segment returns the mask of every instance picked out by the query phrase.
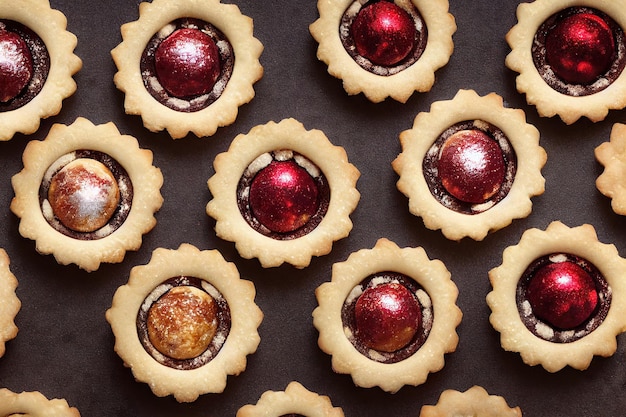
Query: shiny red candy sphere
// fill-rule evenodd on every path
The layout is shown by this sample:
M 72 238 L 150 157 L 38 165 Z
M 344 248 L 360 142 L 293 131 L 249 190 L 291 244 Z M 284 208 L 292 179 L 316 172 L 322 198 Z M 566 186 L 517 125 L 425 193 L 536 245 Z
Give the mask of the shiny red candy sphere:
M 221 70 L 219 51 L 217 46 L 210 36 L 199 30 L 185 28 L 177 30 L 161 42 L 155 53 L 155 64 L 157 76 L 161 84 L 169 94 L 179 98 L 190 97 L 205 94 L 212 90 Z
M 397 283 L 387 283 L 366 289 L 357 301 L 355 308 L 356 336 L 366 347 L 385 352 L 394 352 L 409 344 L 421 326 L 422 315 L 420 307 L 415 297 L 405 286 Z
M 313 178 L 307 171 L 292 160 L 286 161 L 274 161 L 260 171 L 253 180 L 250 189 L 249 203 L 252 212 L 262 225 L 274 232 L 284 233 L 292 232 L 305 225 L 316 212 L 319 205 L 318 198 L 319 190 Z
M 535 315 L 539 318 L 560 329 L 572 329 L 584 323 L 592 314 L 598 303 L 598 294 L 592 277 L 582 268 L 574 262 L 566 261 L 547 265 L 538 270 L 530 282 L 527 291 L 527 298 Z
M 351 27 L 352 35 L 358 53 L 377 65 L 388 66 L 395 65 L 407 57 L 414 47 L 416 42 L 416 31 L 415 24 L 411 16 L 404 9 L 389 1 L 379 1 L 365 6 L 360 10 Z
M 7 102 L 19 95 L 29 82 L 33 74 L 33 62 L 31 53 L 23 39 L 16 33 L 4 30 L 0 30 L 0 102 Z
M 469 203 L 483 203 L 497 193 L 501 187 L 505 176 L 505 163 L 502 152 L 497 142 L 482 131 L 477 130 L 462 130 L 452 135 L 443 146 L 438 164 L 438 173 L 444 187 L 451 195 L 460 200 Z
M 615 50 L 615 40 L 610 26 L 600 17 L 591 13 L 580 13 L 563 18 L 548 34 L 546 40 L 546 55 L 547 61 L 557 76 L 567 83 L 576 84 L 588 84 L 593 82 L 608 70 L 614 58 Z

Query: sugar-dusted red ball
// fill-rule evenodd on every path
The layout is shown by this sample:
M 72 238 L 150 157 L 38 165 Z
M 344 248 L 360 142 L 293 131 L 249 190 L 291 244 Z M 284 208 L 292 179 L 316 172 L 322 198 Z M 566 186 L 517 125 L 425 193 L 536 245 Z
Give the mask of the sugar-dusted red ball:
M 564 81 L 573 84 L 587 84 L 593 82 L 608 70 L 614 60 L 616 47 L 613 33 L 607 22 L 597 15 L 592 13 L 579 13 L 564 18 L 558 22 L 554 28 L 549 31 L 546 40 L 546 59 L 556 75 Z
M 363 344 L 369 348 L 385 352 L 393 352 L 403 348 L 409 344 L 421 326 L 422 317 L 420 306 L 415 296 L 404 286 L 398 283 L 387 283 L 367 288 L 358 299 L 355 306 L 356 335 Z
M 250 187 L 249 203 L 252 212 L 259 222 L 273 232 L 284 233 L 293 232 L 306 224 L 317 211 L 319 204 L 319 190 L 313 177 L 302 167 L 292 160 L 285 161 L 273 161 L 255 176 Z
M 33 73 L 33 61 L 31 53 L 25 41 L 16 33 L 4 29 L 0 29 L 0 102 L 7 102 L 16 97 L 26 86 L 31 80 Z
M 499 191 L 504 181 L 506 166 L 502 152 L 497 142 L 481 130 L 472 129 L 458 131 L 448 139 L 443 146 L 438 164 L 439 177 L 444 187 L 451 195 L 460 200 L 469 203 L 483 203 Z
M 196 96 L 210 92 L 219 76 L 221 69 L 219 50 L 212 38 L 200 30 L 183 28 L 175 31 L 161 42 L 155 53 L 155 65 L 157 77 L 162 86 L 172 95 L 180 98 Z
M 387 66 L 395 65 L 408 56 L 415 46 L 417 32 L 413 18 L 403 9 L 390 1 L 380 1 L 367 4 L 360 10 L 351 27 L 352 36 L 358 53 L 378 65 Z
M 592 314 L 598 303 L 598 293 L 593 279 L 590 274 L 577 264 L 569 261 L 547 264 L 539 269 L 529 283 L 527 290 L 527 298 L 535 315 L 542 320 L 560 329 L 572 329 L 584 323 Z

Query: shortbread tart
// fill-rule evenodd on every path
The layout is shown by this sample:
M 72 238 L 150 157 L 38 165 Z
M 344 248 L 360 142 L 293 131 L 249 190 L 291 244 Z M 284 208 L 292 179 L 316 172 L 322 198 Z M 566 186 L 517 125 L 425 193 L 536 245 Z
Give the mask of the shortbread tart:
M 438 402 L 434 405 L 426 405 L 421 408 L 419 417 L 521 417 L 522 413 L 520 407 L 510 408 L 503 397 L 489 394 L 483 387 L 478 386 L 474 386 L 463 392 L 449 389 L 442 392 Z
M 5 250 L 0 248 L 0 358 L 4 355 L 6 351 L 5 343 L 10 340 L 16 337 L 18 333 L 18 328 L 15 323 L 15 318 L 21 307 L 21 303 L 16 293 L 16 289 L 18 285 L 18 281 L 9 268 L 10 260 Z
M 11 178 L 15 196 L 11 203 L 11 211 L 20 218 L 19 231 L 22 236 L 35 241 L 37 251 L 43 254 L 53 254 L 59 264 L 74 264 L 87 271 L 97 270 L 102 262 L 115 263 L 122 261 L 127 250 L 136 250 L 140 247 L 143 235 L 152 229 L 156 223 L 155 212 L 159 210 L 163 201 L 160 191 L 163 181 L 161 171 L 152 165 L 153 156 L 151 150 L 141 149 L 134 137 L 121 134 L 113 123 L 95 125 L 86 119 L 80 118 L 70 125 L 54 124 L 45 140 L 29 142 L 23 154 L 23 169 Z
M 252 282 L 241 279 L 235 264 L 226 261 L 217 250 L 200 250 L 189 244 L 183 244 L 176 250 L 159 248 L 154 251 L 148 264 L 134 267 L 131 271 L 128 283 L 118 288 L 106 316 L 115 336 L 115 350 L 138 381 L 147 383 L 155 395 L 161 397 L 172 395 L 178 402 L 193 402 L 202 394 L 223 392 L 229 375 L 238 375 L 246 369 L 247 355 L 255 352 L 260 342 L 258 329 L 264 315 L 254 302 L 256 291 Z
M 614 245 L 599 242 L 594 227 L 588 224 L 571 228 L 555 220 L 545 230 L 529 229 L 523 234 L 518 244 L 504 249 L 502 264 L 488 272 L 493 289 L 487 296 L 487 302 L 491 310 L 490 321 L 494 328 L 499 332 L 502 346 L 507 351 L 518 352 L 525 363 L 532 366 L 540 365 L 550 372 L 556 372 L 567 366 L 581 370 L 587 369 L 595 355 L 606 357 L 613 355 L 617 348 L 617 335 L 626 331 L 626 283 L 622 277 L 626 266 L 626 259 L 620 257 Z
M 350 95 L 362 93 L 372 102 L 381 102 L 390 97 L 404 104 L 414 92 L 429 91 L 435 82 L 435 71 L 447 64 L 453 50 L 452 36 L 456 29 L 455 19 L 448 11 L 448 0 L 398 0 L 394 1 L 340 0 L 321 0 L 317 3 L 319 17 L 310 27 L 311 34 L 318 43 L 317 57 L 327 65 L 329 74 L 342 80 L 345 91 Z
M 400 248 L 394 243 L 384 238 L 377 241 L 374 249 L 365 249 L 352 253 L 347 260 L 333 265 L 331 281 L 321 284 L 315 292 L 319 305 L 313 312 L 313 323 L 319 332 L 318 345 L 325 352 L 332 356 L 332 367 L 335 372 L 350 375 L 357 386 L 368 388 L 376 386 L 393 394 L 406 385 L 419 385 L 425 382 L 429 373 L 441 370 L 444 365 L 444 355 L 454 351 L 458 343 L 456 328 L 460 323 L 463 314 L 456 304 L 458 290 L 444 264 L 438 260 L 430 260 L 423 248 Z
M 295 381 L 291 381 L 284 391 L 267 391 L 263 393 L 257 403 L 253 405 L 249 404 L 242 407 L 237 412 L 236 417 L 268 417 L 295 416 L 318 417 L 345 417 L 341 408 L 333 406 L 329 397 L 317 394 L 306 389 L 303 385 Z
M 165 130 L 175 139 L 184 137 L 191 132 L 198 137 L 211 136 L 220 127 L 232 124 L 237 116 L 239 106 L 249 102 L 255 95 L 253 84 L 262 77 L 263 69 L 259 61 L 264 46 L 253 35 L 253 20 L 242 14 L 236 4 L 222 4 L 219 0 L 155 0 L 139 4 L 139 20 L 122 25 L 121 30 L 123 40 L 111 53 L 118 69 L 114 77 L 116 87 L 125 93 L 124 105 L 126 113 L 141 116 L 145 127 L 154 132 Z
M 254 127 L 246 134 L 240 134 L 232 142 L 227 152 L 217 155 L 214 162 L 215 173 L 207 182 L 213 198 L 206 207 L 208 215 L 216 220 L 215 231 L 220 238 L 234 242 L 240 255 L 245 258 L 258 258 L 263 267 L 272 267 L 287 263 L 301 269 L 309 265 L 313 256 L 327 255 L 331 250 L 333 242 L 347 236 L 353 227 L 349 216 L 356 208 L 360 195 L 355 186 L 361 173 L 348 160 L 346 152 L 342 147 L 333 145 L 321 130 L 308 130 L 299 122 L 293 119 L 285 119 L 277 123 L 272 122 Z
M 539 131 L 527 122 L 523 111 L 504 107 L 502 98 L 493 92 L 483 97 L 472 90 L 459 90 L 452 100 L 439 101 L 432 104 L 429 112 L 422 112 L 417 115 L 411 129 L 401 132 L 400 137 L 402 152 L 391 164 L 399 177 L 397 188 L 408 197 L 409 211 L 416 216 L 420 216 L 428 229 L 441 231 L 448 239 L 458 240 L 468 237 L 481 241 L 489 233 L 507 226 L 515 219 L 527 217 L 532 209 L 531 197 L 542 194 L 545 188 L 545 180 L 540 172 L 547 160 L 547 154 L 539 143 Z
M 70 407 L 65 399 L 47 399 L 44 395 L 39 392 L 26 392 L 16 393 L 4 388 L 0 390 L 0 415 L 5 416 L 17 416 L 42 417 L 80 417 L 79 411 L 74 407 Z
M 609 141 L 601 144 L 595 149 L 595 156 L 597 160 L 604 168 L 603 172 L 596 178 L 596 188 L 603 194 L 611 199 L 611 207 L 616 214 L 622 215 L 626 215 L 626 124 L 615 123 L 612 128 Z
M 14 2 L 0 2 L 0 58 L 2 65 L 0 80 L 0 141 L 10 140 L 17 133 L 32 134 L 39 128 L 41 119 L 56 115 L 60 112 L 63 100 L 72 95 L 77 87 L 72 76 L 82 68 L 82 60 L 73 53 L 77 43 L 76 36 L 66 30 L 67 20 L 63 12 L 51 8 L 48 0 L 22 0 Z
M 594 122 L 604 120 L 610 109 L 623 109 L 626 105 L 626 75 L 623 70 L 626 65 L 626 38 L 623 33 L 626 26 L 626 10 L 619 2 L 583 0 L 537 0 L 529 3 L 521 3 L 517 9 L 517 24 L 505 35 L 511 50 L 505 61 L 508 67 L 519 74 L 516 78 L 517 90 L 526 95 L 527 102 L 535 106 L 540 116 L 549 117 L 557 115 L 567 124 L 572 124 L 583 116 Z

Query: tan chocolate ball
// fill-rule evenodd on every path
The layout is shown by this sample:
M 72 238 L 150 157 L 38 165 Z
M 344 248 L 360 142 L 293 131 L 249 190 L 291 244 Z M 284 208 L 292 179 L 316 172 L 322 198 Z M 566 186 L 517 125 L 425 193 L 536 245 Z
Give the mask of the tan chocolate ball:
M 195 358 L 200 355 L 207 349 L 216 333 L 218 324 L 216 303 L 212 297 L 201 289 L 191 286 L 179 286 L 173 288 L 153 303 L 148 312 L 147 323 L 148 336 L 151 342 L 160 353 L 174 359 L 183 360 Z

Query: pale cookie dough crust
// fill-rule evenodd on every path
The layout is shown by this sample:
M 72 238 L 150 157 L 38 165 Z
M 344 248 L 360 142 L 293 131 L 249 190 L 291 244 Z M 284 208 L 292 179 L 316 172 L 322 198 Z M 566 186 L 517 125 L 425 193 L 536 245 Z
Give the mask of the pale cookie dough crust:
M 396 0 L 395 3 L 406 9 L 412 5 L 418 10 L 427 27 L 428 37 L 426 47 L 420 58 L 414 64 L 396 74 L 387 76 L 377 75 L 364 69 L 348 54 L 341 41 L 339 32 L 342 16 L 355 0 L 319 0 L 318 4 L 319 18 L 310 25 L 310 32 L 318 43 L 317 58 L 328 65 L 329 74 L 342 80 L 345 91 L 352 96 L 362 92 L 371 102 L 380 102 L 389 97 L 403 103 L 415 92 L 424 92 L 430 90 L 435 81 L 435 71 L 447 64 L 454 48 L 452 37 L 457 28 L 454 17 L 448 12 L 449 6 L 447 0 Z M 365 4 L 366 0 L 357 0 L 360 4 Z
M 535 106 L 540 116 L 545 117 L 551 117 L 557 115 L 567 124 L 572 124 L 583 116 L 594 122 L 603 121 L 610 109 L 623 109 L 626 105 L 626 75 L 623 71 L 607 88 L 593 94 L 584 96 L 573 96 L 561 93 L 549 86 L 542 77 L 534 64 L 531 50 L 536 32 L 542 24 L 551 16 L 569 7 L 580 6 L 594 8 L 607 14 L 624 30 L 626 30 L 626 11 L 621 3 L 608 1 L 596 2 L 589 0 L 537 0 L 530 3 L 521 3 L 517 9 L 517 24 L 513 26 L 505 37 L 511 49 L 505 60 L 506 66 L 520 74 L 516 78 L 516 85 L 519 92 L 525 94 L 528 103 Z
M 242 407 L 237 412 L 236 417 L 279 417 L 294 414 L 309 417 L 343 417 L 344 413 L 340 407 L 333 407 L 329 397 L 320 395 L 308 390 L 298 382 L 293 381 L 289 383 L 285 391 L 280 392 L 274 391 L 267 391 L 262 394 L 259 400 L 255 405 L 249 404 Z
M 626 267 L 626 260 L 620 257 L 614 245 L 599 242 L 593 226 L 587 224 L 571 229 L 559 221 L 550 224 L 546 230 L 530 229 L 525 232 L 517 245 L 504 249 L 502 264 L 488 272 L 493 289 L 487 296 L 487 302 L 491 310 L 490 321 L 496 331 L 501 334 L 501 345 L 505 350 L 519 353 L 525 363 L 532 366 L 540 364 L 549 372 L 556 372 L 568 365 L 573 368 L 583 370 L 589 366 L 594 355 L 609 357 L 616 351 L 617 345 L 616 336 L 626 330 L 626 283 L 623 279 L 623 272 Z M 600 325 L 588 334 L 577 340 L 565 343 L 555 343 L 536 336 L 526 327 L 521 318 L 516 301 L 516 292 L 519 281 L 527 267 L 536 259 L 554 253 L 565 253 L 575 255 L 592 263 L 600 272 L 608 283 L 612 292 L 612 299 L 606 316 Z
M 598 162 L 604 167 L 604 171 L 596 180 L 596 188 L 604 195 L 611 198 L 611 206 L 614 212 L 620 215 L 626 215 L 626 125 L 619 123 L 615 123 L 612 128 L 609 142 L 604 142 L 595 149 L 595 156 Z
M 69 406 L 66 400 L 62 399 L 48 399 L 39 392 L 28 392 L 16 393 L 12 392 L 7 389 L 0 389 L 0 415 L 5 416 L 22 415 L 34 417 L 80 417 L 79 411 L 75 408 Z
M 76 84 L 72 76 L 82 68 L 82 60 L 73 53 L 77 43 L 76 35 L 66 31 L 67 19 L 63 13 L 51 8 L 48 0 L 27 0 L 18 2 L 0 2 L 0 19 L 10 20 L 20 23 L 35 32 L 41 39 L 45 45 L 50 59 L 50 68 L 44 85 L 40 92 L 28 103 L 16 109 L 0 113 L 0 141 L 10 140 L 17 133 L 29 134 L 33 133 L 39 128 L 41 119 L 56 115 L 60 112 L 63 100 L 73 94 L 76 90 Z
M 121 30 L 123 40 L 111 53 L 119 71 L 113 77 L 117 88 L 125 93 L 124 107 L 127 114 L 140 115 L 146 128 L 154 132 L 165 130 L 175 139 L 185 137 L 190 131 L 198 137 L 211 136 L 220 127 L 232 124 L 237 116 L 239 106 L 250 101 L 255 95 L 253 84 L 262 77 L 263 69 L 258 60 L 264 47 L 253 35 L 253 24 L 252 19 L 241 14 L 237 5 L 219 3 L 219 0 L 156 0 L 150 3 L 146 2 L 139 4 L 139 20 L 122 25 Z M 140 62 L 144 51 L 152 36 L 174 21 L 183 18 L 194 18 L 212 24 L 224 34 L 234 49 L 235 61 L 231 77 L 220 97 L 206 108 L 193 112 L 182 112 L 171 109 L 159 103 L 146 89 L 140 69 Z
M 399 248 L 395 243 L 383 238 L 378 241 L 373 249 L 364 249 L 351 254 L 346 261 L 334 264 L 332 268 L 332 280 L 319 286 L 315 293 L 319 305 L 313 312 L 313 323 L 319 332 L 318 345 L 323 351 L 332 356 L 332 367 L 335 372 L 350 375 L 357 386 L 367 388 L 378 386 L 385 391 L 395 393 L 405 385 L 419 385 L 425 382 L 429 373 L 441 370 L 444 365 L 444 354 L 455 351 L 458 343 L 456 328 L 461 322 L 462 314 L 456 303 L 458 289 L 450 278 L 450 273 L 440 260 L 430 260 L 422 248 Z M 433 311 L 432 327 L 426 341 L 414 354 L 405 359 L 395 363 L 383 363 L 372 360 L 358 351 L 345 334 L 341 314 L 344 303 L 354 288 L 370 275 L 390 271 L 403 274 L 417 282 L 429 296 Z
M 18 281 L 9 269 L 10 261 L 9 257 L 4 249 L 0 249 L 0 358 L 5 354 L 5 342 L 17 337 L 18 329 L 14 322 L 15 318 L 21 307 L 21 303 L 16 294 L 16 289 L 18 285 Z
M 433 103 L 429 112 L 421 112 L 416 116 L 412 129 L 401 132 L 400 139 L 403 150 L 391 164 L 399 177 L 397 188 L 409 198 L 409 212 L 422 218 L 426 227 L 432 230 L 440 229 L 448 239 L 457 240 L 467 237 L 481 241 L 489 232 L 498 230 L 510 224 L 512 220 L 528 216 L 532 208 L 531 197 L 544 193 L 545 180 L 540 172 L 547 160 L 547 154 L 539 144 L 539 130 L 527 123 L 523 110 L 505 108 L 501 97 L 493 93 L 480 97 L 472 90 L 460 90 L 452 100 Z M 466 121 L 487 122 L 501 130 L 508 140 L 516 156 L 517 162 L 516 174 L 508 194 L 501 200 L 486 210 L 473 214 L 466 214 L 447 208 L 433 196 L 428 186 L 423 166 L 424 159 L 430 149 L 444 131 L 457 123 Z
M 113 299 L 112 306 L 105 314 L 115 336 L 115 350 L 138 381 L 147 383 L 155 395 L 161 397 L 173 395 L 178 402 L 194 402 L 201 394 L 222 392 L 226 386 L 228 375 L 237 375 L 245 370 L 247 361 L 246 356 L 255 352 L 260 342 L 258 328 L 264 315 L 254 302 L 256 291 L 252 282 L 241 279 L 235 264 L 226 261 L 217 250 L 202 251 L 188 244 L 182 244 L 177 250 L 155 249 L 149 264 L 134 267 L 131 271 L 128 283 L 117 290 Z M 227 338 L 220 350 L 208 363 L 194 369 L 177 369 L 159 363 L 146 351 L 139 338 L 137 326 L 137 316 L 148 295 L 158 286 L 169 279 L 182 276 L 193 277 L 207 282 L 216 288 L 226 300 L 230 309 L 231 325 Z
M 321 130 L 306 130 L 301 123 L 293 119 L 285 119 L 278 123 L 272 122 L 254 127 L 249 133 L 238 135 L 233 141 L 228 151 L 218 155 L 214 161 L 215 173 L 207 182 L 213 198 L 207 205 L 207 214 L 216 220 L 215 230 L 218 236 L 225 240 L 235 242 L 239 254 L 246 259 L 258 258 L 263 267 L 272 267 L 287 263 L 299 268 L 308 266 L 313 256 L 327 255 L 331 250 L 333 242 L 347 236 L 353 227 L 349 216 L 355 209 L 360 197 L 355 185 L 361 173 L 349 162 L 345 150 L 341 147 L 333 145 Z M 246 221 L 238 208 L 237 191 L 238 184 L 245 170 L 260 155 L 279 150 L 290 150 L 301 154 L 318 167 L 327 179 L 330 189 L 330 200 L 327 212 L 318 226 L 308 234 L 292 240 L 277 240 L 255 231 Z
M 455 390 L 447 390 L 443 391 L 436 405 L 427 405 L 423 406 L 420 412 L 420 417 L 461 417 L 465 416 L 492 417 L 521 417 L 522 413 L 520 407 L 510 408 L 503 397 L 494 395 L 489 395 L 485 389 L 479 386 L 474 386 L 464 392 L 460 392 Z
M 156 223 L 154 213 L 159 210 L 163 202 L 160 190 L 163 183 L 163 177 L 160 170 L 152 165 L 152 151 L 139 148 L 138 142 L 133 136 L 121 135 L 114 123 L 95 125 L 83 118 L 79 118 L 69 126 L 59 124 L 53 125 L 47 137 L 42 141 L 30 141 L 26 147 L 23 156 L 24 167 L 20 173 L 14 175 L 11 181 L 16 195 L 11 202 L 11 211 L 20 218 L 19 231 L 22 236 L 36 241 L 36 250 L 42 254 L 53 254 L 58 263 L 65 265 L 72 263 L 87 271 L 97 270 L 102 262 L 114 263 L 122 261 L 127 250 L 136 250 L 140 247 L 143 235 L 152 229 Z M 86 240 L 75 238 L 62 233 L 52 227 L 44 215 L 39 192 L 45 174 L 54 163 L 78 150 L 97 151 L 110 156 L 125 170 L 132 184 L 133 193 L 131 206 L 125 221 L 113 232 L 101 238 Z

